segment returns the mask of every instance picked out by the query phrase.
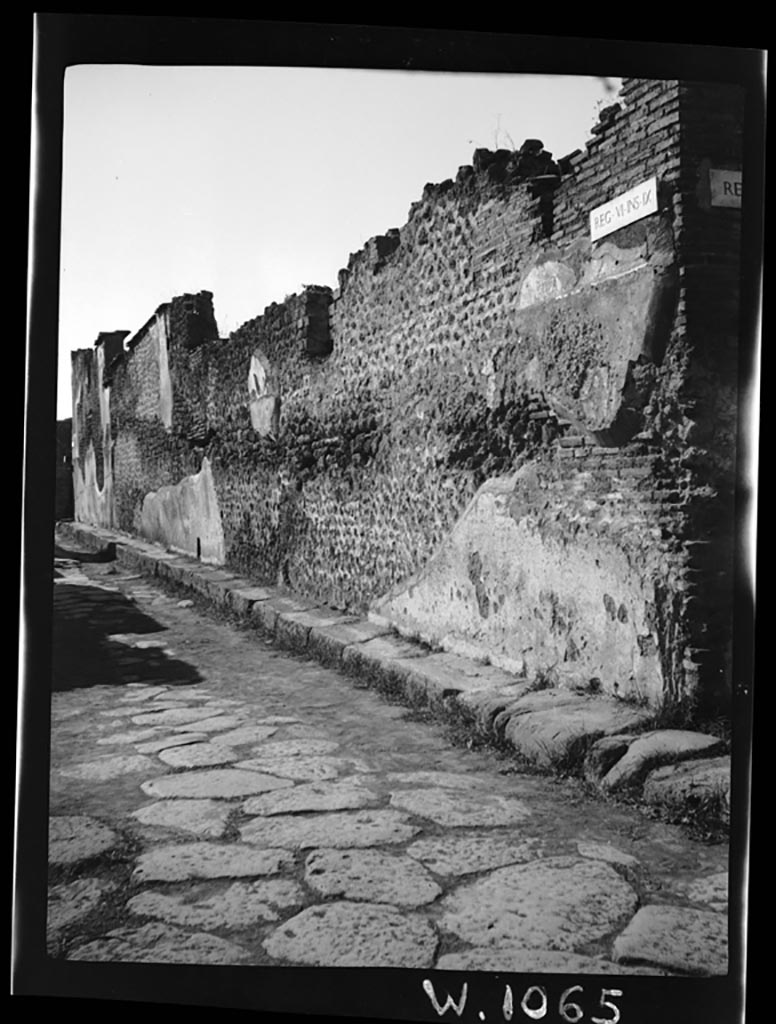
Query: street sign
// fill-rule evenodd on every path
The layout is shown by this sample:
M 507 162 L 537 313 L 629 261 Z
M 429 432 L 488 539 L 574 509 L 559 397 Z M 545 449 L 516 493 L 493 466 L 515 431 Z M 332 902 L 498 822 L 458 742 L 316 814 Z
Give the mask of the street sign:
M 653 177 L 616 197 L 608 202 L 590 211 L 590 223 L 591 239 L 594 241 L 644 217 L 657 212 L 657 178 Z
M 711 206 L 741 208 L 742 198 L 742 171 L 715 169 L 711 168 L 709 172 L 711 197 Z

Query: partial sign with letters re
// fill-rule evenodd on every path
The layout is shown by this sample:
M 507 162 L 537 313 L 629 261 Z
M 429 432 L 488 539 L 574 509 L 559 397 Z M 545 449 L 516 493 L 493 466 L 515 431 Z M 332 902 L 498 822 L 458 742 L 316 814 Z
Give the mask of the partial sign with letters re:
M 709 168 L 709 174 L 711 201 L 711 207 L 726 207 L 741 208 L 742 202 L 742 171 Z

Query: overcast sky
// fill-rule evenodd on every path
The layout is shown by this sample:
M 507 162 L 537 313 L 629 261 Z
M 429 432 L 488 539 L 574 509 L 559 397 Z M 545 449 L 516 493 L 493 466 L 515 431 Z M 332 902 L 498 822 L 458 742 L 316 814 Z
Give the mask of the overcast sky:
M 57 418 L 70 416 L 70 350 L 91 346 L 101 330 L 137 330 L 160 304 L 183 292 L 213 291 L 216 317 L 222 337 L 305 284 L 336 285 L 336 273 L 371 236 L 405 224 L 410 204 L 420 198 L 424 184 L 454 177 L 459 166 L 470 163 L 475 148 L 518 148 L 526 138 L 540 138 L 556 158 L 585 145 L 600 106 L 614 100 L 602 78 L 299 68 L 173 67 L 93 65 L 67 68 L 65 94 L 58 399 Z

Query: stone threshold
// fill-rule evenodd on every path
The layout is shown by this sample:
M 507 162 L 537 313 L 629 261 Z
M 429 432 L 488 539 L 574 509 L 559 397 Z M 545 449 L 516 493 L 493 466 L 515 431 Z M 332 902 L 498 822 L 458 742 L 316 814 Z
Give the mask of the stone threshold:
M 64 520 L 56 525 L 60 534 L 93 551 L 108 551 L 122 565 L 193 591 L 218 608 L 238 616 L 282 648 L 308 656 L 410 706 L 421 707 L 471 733 L 472 740 L 485 740 L 505 749 L 536 771 L 580 776 L 605 795 L 626 795 L 673 821 L 699 819 L 712 830 L 730 826 L 730 758 L 723 740 L 692 730 L 654 728 L 654 711 L 628 702 L 558 687 L 538 690 L 533 682 L 457 654 L 434 651 L 422 644 L 399 636 L 388 624 L 345 614 L 277 587 L 259 585 L 224 568 L 209 565 L 114 530 Z

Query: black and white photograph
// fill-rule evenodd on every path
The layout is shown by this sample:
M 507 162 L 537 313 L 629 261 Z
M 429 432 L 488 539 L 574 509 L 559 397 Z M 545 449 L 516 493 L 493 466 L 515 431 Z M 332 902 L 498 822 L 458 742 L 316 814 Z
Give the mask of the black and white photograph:
M 116 15 L 35 15 L 30 171 L 29 298 L 14 885 L 13 995 L 58 998 L 110 1012 L 114 1001 L 251 1011 L 256 1019 L 326 1018 L 407 1021 L 735 1024 L 743 1018 L 747 981 L 766 50 L 409 28 Z

